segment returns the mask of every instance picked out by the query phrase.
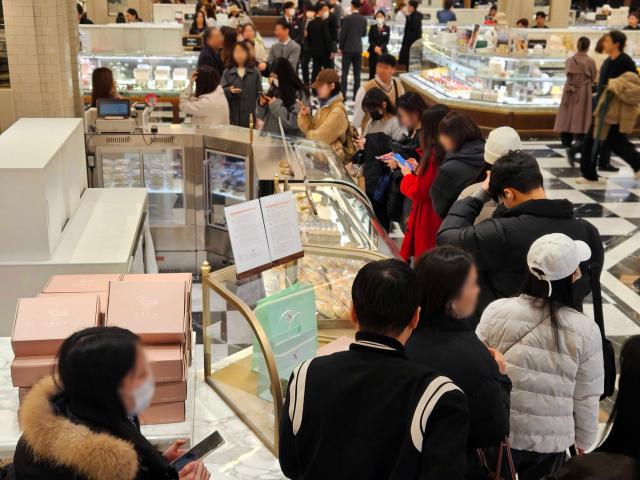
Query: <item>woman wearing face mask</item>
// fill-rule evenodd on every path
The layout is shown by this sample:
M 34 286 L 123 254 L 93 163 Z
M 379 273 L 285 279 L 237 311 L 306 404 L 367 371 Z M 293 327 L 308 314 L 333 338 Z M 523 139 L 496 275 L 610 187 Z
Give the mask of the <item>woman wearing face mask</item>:
M 429 251 L 419 258 L 415 268 L 423 293 L 420 314 L 420 323 L 406 344 L 406 349 L 409 359 L 441 373 L 449 378 L 465 392 L 469 408 L 470 418 L 467 461 L 467 479 L 488 478 L 477 458 L 477 449 L 498 446 L 509 432 L 509 413 L 511 382 L 504 374 L 504 363 L 501 355 L 486 348 L 473 331 L 466 320 L 474 314 L 479 292 L 476 269 L 472 256 L 458 247 L 444 246 Z
M 405 130 L 400 124 L 396 115 L 396 110 L 389 98 L 383 91 L 377 88 L 374 88 L 367 91 L 362 102 L 362 108 L 368 115 L 362 131 L 362 140 L 370 133 L 383 133 L 395 140 L 399 140 L 404 135 Z
M 272 71 L 269 78 L 270 87 L 266 95 L 259 95 L 256 111 L 256 117 L 263 120 L 262 131 L 280 135 L 280 122 L 287 136 L 303 136 L 298 126 L 298 116 L 301 105 L 309 105 L 309 94 L 288 60 L 282 57 L 275 60 L 272 66 Z
M 557 470 L 565 462 L 565 451 L 575 443 L 580 455 L 595 443 L 598 431 L 599 398 L 603 391 L 604 376 L 601 334 L 595 322 L 574 308 L 573 285 L 581 276 L 579 265 L 590 258 L 591 252 L 587 243 L 573 240 L 564 234 L 546 234 L 532 243 L 526 259 L 529 271 L 520 296 L 493 301 L 485 310 L 477 328 L 478 337 L 489 347 L 495 349 L 504 357 L 504 368 L 513 383 L 511 402 L 511 426 L 510 441 L 516 470 L 521 480 L 537 480 Z
M 298 117 L 298 126 L 307 139 L 321 141 L 330 145 L 340 160 L 344 160 L 345 154 L 344 146 L 346 142 L 349 123 L 345 107 L 338 73 L 332 69 L 323 69 L 311 86 L 315 90 L 321 106 L 313 116 L 309 107 L 305 105 L 300 105 L 300 111 Z
M 183 453 L 179 447 L 185 442 L 179 440 L 161 455 L 141 433 L 137 415 L 150 405 L 155 387 L 150 367 L 136 335 L 127 330 L 116 327 L 95 327 L 77 332 L 65 340 L 60 348 L 55 376 L 45 378 L 35 385 L 25 399 L 20 412 L 23 434 L 18 443 L 14 457 L 15 477 L 33 480 L 115 480 L 161 480 L 166 479 L 205 480 L 210 477 L 202 462 L 193 462 L 177 473 L 170 463 Z
M 379 56 L 388 53 L 387 46 L 390 39 L 390 28 L 385 24 L 386 15 L 384 10 L 379 10 L 375 16 L 376 24 L 370 26 L 368 34 L 369 45 L 368 49 L 369 55 L 369 81 L 375 77 L 377 60 Z

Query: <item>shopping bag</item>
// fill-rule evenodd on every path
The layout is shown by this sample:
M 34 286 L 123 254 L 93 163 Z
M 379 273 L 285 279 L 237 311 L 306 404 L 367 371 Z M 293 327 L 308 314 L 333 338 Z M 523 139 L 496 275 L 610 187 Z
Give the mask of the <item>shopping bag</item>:
M 317 330 L 302 331 L 301 321 L 297 321 L 295 315 L 288 319 L 291 328 L 285 333 L 275 338 L 269 340 L 274 357 L 280 382 L 285 387 L 293 371 L 298 365 L 304 361 L 315 357 L 317 350 Z M 264 357 L 259 358 L 257 371 L 258 377 L 258 396 L 266 400 L 271 400 L 270 380 Z M 291 311 L 286 314 L 291 316 Z
M 295 366 L 307 359 L 314 357 L 317 349 L 317 327 L 315 297 L 314 289 L 312 285 L 302 282 L 298 282 L 285 289 L 258 301 L 255 311 L 256 316 L 265 333 L 275 357 L 279 377 L 284 381 L 288 380 Z M 268 374 L 262 351 L 254 336 L 253 345 L 252 368 L 258 375 L 258 393 L 262 398 L 271 399 Z

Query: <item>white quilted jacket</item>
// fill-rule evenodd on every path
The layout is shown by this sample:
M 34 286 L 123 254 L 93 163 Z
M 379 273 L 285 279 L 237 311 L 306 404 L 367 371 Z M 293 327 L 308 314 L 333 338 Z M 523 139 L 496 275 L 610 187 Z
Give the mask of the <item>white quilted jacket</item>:
M 477 329 L 477 335 L 488 346 L 496 349 L 505 355 L 507 373 L 512 382 L 510 422 L 511 427 L 510 440 L 512 448 L 543 453 L 562 452 L 574 443 L 580 448 L 589 448 L 596 440 L 598 425 L 599 397 L 602 393 L 604 378 L 601 335 L 594 321 L 574 309 L 563 307 L 557 312 L 560 320 L 559 337 L 560 353 L 554 344 L 553 333 L 547 308 L 543 313 L 539 300 L 523 295 L 519 297 L 496 300 L 486 308 Z

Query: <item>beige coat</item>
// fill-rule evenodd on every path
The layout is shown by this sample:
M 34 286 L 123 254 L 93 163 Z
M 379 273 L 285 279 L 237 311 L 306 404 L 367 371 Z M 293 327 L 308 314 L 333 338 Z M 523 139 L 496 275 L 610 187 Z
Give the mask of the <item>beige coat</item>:
M 579 52 L 566 60 L 565 67 L 567 78 L 564 88 L 561 102 L 555 122 L 554 131 L 578 134 L 583 134 L 589 131 L 592 118 L 592 85 L 596 78 L 596 66 L 594 60 L 585 53 Z
M 601 96 L 596 108 L 595 117 L 595 131 L 599 139 L 603 140 L 607 138 L 610 125 L 619 125 L 619 129 L 621 133 L 626 134 L 632 133 L 640 111 L 640 76 L 633 72 L 626 72 L 620 76 L 609 80 L 606 92 Z M 606 108 L 606 113 L 604 117 L 604 125 L 600 125 L 601 121 L 601 112 L 602 108 Z M 605 94 L 610 92 L 612 95 Z
M 331 99 L 312 116 L 299 114 L 298 117 L 298 126 L 307 139 L 312 140 L 317 140 L 329 144 L 340 159 L 343 160 L 345 155 L 344 148 L 344 144 L 347 139 L 347 132 L 349 125 L 347 114 L 344 106 L 342 93 Z

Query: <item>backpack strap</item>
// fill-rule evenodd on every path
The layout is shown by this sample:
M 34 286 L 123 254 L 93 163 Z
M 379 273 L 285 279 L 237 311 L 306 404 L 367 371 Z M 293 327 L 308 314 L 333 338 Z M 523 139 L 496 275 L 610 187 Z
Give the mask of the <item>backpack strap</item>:
M 602 270 L 602 266 L 600 263 L 593 261 L 589 261 L 589 270 L 594 312 L 594 319 L 600 330 L 603 339 L 606 337 L 603 312 L 601 288 L 599 280 L 600 274 Z M 587 223 L 587 230 L 590 244 L 593 245 L 599 241 L 594 234 L 595 227 Z

